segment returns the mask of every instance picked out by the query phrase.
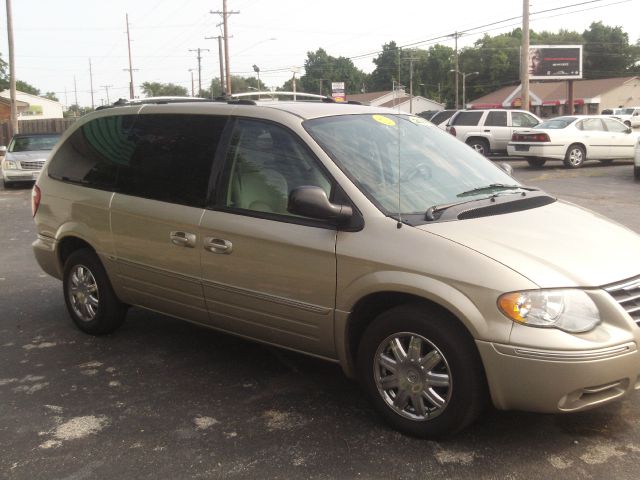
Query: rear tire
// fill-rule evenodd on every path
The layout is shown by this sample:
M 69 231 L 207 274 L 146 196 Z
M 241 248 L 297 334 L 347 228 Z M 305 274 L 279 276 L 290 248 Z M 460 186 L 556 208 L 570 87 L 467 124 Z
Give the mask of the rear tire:
M 474 138 L 467 140 L 467 144 L 477 152 L 485 156 L 490 156 L 491 152 L 489 144 L 485 139 L 479 138 Z
M 10 181 L 3 180 L 3 185 L 5 189 L 8 189 L 13 187 L 13 182 L 8 182 Z
M 640 181 L 640 166 L 634 166 L 634 177 L 636 181 Z
M 457 320 L 419 303 L 398 306 L 380 314 L 366 329 L 358 349 L 358 376 L 375 408 L 392 428 L 412 436 L 434 438 L 455 433 L 474 421 L 485 406 L 488 399 L 485 375 L 480 357 L 472 337 Z
M 526 159 L 528 163 L 530 168 L 540 168 L 544 166 L 546 162 L 546 159 L 541 158 L 537 157 L 532 157 L 534 158 L 528 158 Z
M 76 326 L 85 333 L 96 335 L 111 333 L 121 326 L 126 316 L 127 306 L 118 300 L 113 290 L 105 270 L 96 254 L 90 249 L 81 249 L 72 253 L 65 262 L 63 276 L 63 287 L 65 302 L 69 313 Z
M 567 150 L 564 161 L 565 168 L 578 168 L 582 167 L 586 158 L 586 153 L 585 148 L 578 144 L 571 144 Z

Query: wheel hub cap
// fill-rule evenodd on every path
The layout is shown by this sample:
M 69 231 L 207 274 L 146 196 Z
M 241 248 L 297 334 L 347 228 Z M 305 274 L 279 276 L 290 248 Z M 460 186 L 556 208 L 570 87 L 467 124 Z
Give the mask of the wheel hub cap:
M 76 265 L 72 270 L 69 276 L 68 285 L 68 296 L 72 309 L 79 319 L 89 322 L 93 320 L 97 314 L 99 303 L 99 294 L 96 281 L 92 273 L 86 266 L 80 265 Z
M 413 333 L 402 332 L 394 334 L 383 341 L 376 352 L 374 363 L 374 376 L 379 393 L 387 405 L 398 414 L 408 419 L 420 421 L 431 419 L 442 413 L 450 401 L 452 384 L 449 366 L 442 352 L 432 343 L 424 337 Z

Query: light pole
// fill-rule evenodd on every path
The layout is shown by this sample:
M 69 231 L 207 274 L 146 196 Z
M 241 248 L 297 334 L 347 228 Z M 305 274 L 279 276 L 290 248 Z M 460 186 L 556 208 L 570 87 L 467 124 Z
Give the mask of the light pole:
M 466 77 L 474 75 L 478 75 L 479 73 L 478 71 L 474 72 L 465 73 L 458 70 L 453 69 L 449 71 L 458 74 L 462 75 L 462 108 L 465 109 L 466 107 Z M 457 104 L 456 107 L 457 109 Z
M 462 92 L 463 108 L 467 109 L 466 108 L 466 77 L 468 76 L 477 75 L 480 73 L 476 71 L 477 72 L 463 73 L 462 72 L 463 81 L 462 88 Z
M 258 90 L 262 89 L 261 88 L 260 81 L 260 68 L 256 65 L 254 64 L 252 67 L 254 71 L 255 72 L 257 73 L 258 85 Z

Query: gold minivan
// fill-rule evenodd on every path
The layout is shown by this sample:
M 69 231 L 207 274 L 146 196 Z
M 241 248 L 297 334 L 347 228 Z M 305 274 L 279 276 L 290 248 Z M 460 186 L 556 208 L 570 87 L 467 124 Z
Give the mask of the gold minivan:
M 33 211 L 38 233 L 33 252 L 44 271 L 62 280 L 65 302 L 75 325 L 89 334 L 106 334 L 121 326 L 129 306 L 143 307 L 225 332 L 339 363 L 347 375 L 358 378 L 380 415 L 396 429 L 415 436 L 433 437 L 458 431 L 474 420 L 489 400 L 498 408 L 552 413 L 580 411 L 607 403 L 640 388 L 640 235 L 598 215 L 521 184 L 465 144 L 418 117 L 383 108 L 333 103 L 225 101 L 139 103 L 102 109 L 80 119 L 53 150 L 33 190 Z

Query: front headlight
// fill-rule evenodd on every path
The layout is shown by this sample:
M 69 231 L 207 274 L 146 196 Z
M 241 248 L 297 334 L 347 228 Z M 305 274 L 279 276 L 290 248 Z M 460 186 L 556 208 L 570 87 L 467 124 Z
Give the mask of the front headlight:
M 575 289 L 559 289 L 557 290 L 536 290 L 506 293 L 500 296 L 498 300 L 498 305 L 501 311 L 510 319 L 521 324 L 534 327 L 555 328 L 568 332 L 575 333 L 585 332 L 593 329 L 601 320 L 597 306 L 584 291 Z
M 5 160 L 2 165 L 4 170 L 18 169 L 17 162 L 10 160 Z

